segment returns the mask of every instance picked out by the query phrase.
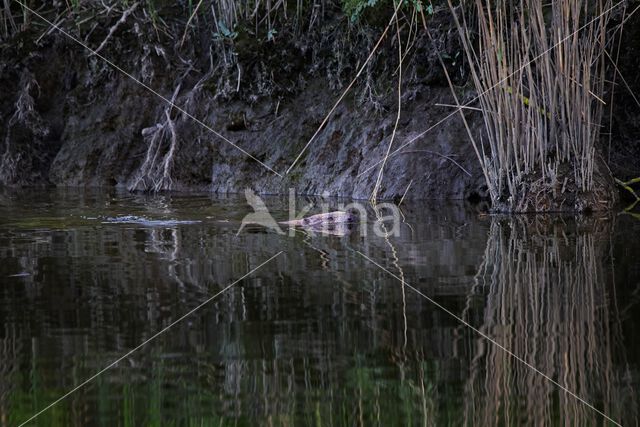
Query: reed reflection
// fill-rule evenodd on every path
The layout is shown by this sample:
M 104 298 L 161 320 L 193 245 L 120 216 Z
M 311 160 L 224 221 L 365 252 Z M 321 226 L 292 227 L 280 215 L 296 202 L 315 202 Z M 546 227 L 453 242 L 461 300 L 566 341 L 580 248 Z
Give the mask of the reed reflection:
M 481 330 L 543 372 L 615 420 L 625 425 L 638 425 L 638 403 L 623 355 L 624 351 L 617 309 L 613 296 L 615 292 L 609 249 L 612 225 L 610 221 L 593 219 L 587 222 L 565 223 L 561 220 L 516 218 L 509 220 L 496 220 L 492 223 L 484 260 L 479 270 L 474 294 L 484 299 Z M 527 420 L 538 425 L 583 425 L 608 424 L 605 418 L 496 346 L 480 339 L 475 342 L 469 377 L 465 387 L 467 399 L 464 411 L 466 425 L 518 425 Z

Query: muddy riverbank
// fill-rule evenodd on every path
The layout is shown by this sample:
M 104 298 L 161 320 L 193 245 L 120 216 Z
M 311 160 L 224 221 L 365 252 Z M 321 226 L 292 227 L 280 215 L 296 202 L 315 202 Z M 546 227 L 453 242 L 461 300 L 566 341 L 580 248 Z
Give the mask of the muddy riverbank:
M 218 22 L 198 14 L 189 32 L 184 29 L 189 14 L 179 6 L 158 7 L 155 17 L 143 7 L 88 8 L 69 13 L 63 4 L 28 15 L 20 29 L 4 36 L 0 45 L 0 140 L 3 144 L 0 165 L 0 185 L 113 186 L 142 191 L 157 190 L 239 192 L 248 186 L 261 193 L 286 193 L 291 186 L 301 193 L 367 198 L 373 190 L 380 162 L 387 149 L 396 119 L 397 36 L 389 34 L 354 86 L 307 149 L 303 149 L 366 58 L 386 24 L 386 10 L 380 10 L 358 24 L 351 23 L 340 7 L 328 3 L 302 31 L 299 24 L 284 23 L 275 34 L 240 26 L 223 33 Z M 403 61 L 402 112 L 391 156 L 386 165 L 379 198 L 400 198 L 411 184 L 408 198 L 478 199 L 486 196 L 486 186 L 459 114 L 451 115 L 453 99 L 437 55 L 442 57 L 463 101 L 474 98 L 448 9 L 438 8 L 424 22 L 407 20 L 399 40 L 412 48 Z M 616 97 L 620 100 L 612 114 L 614 129 L 611 139 L 604 138 L 601 150 L 614 174 L 626 179 L 638 169 L 640 106 L 634 105 L 620 84 Z M 631 31 L 621 50 L 620 65 L 632 89 L 640 87 L 637 73 L 628 74 L 637 58 L 637 31 Z M 470 110 L 467 117 L 474 132 L 480 135 L 481 117 Z M 422 27 L 425 23 L 434 40 L 430 41 Z M 284 174 L 301 152 L 299 160 L 288 174 Z M 172 100 L 182 111 L 169 107 L 166 100 Z M 43 20 L 57 23 L 66 35 Z M 79 43 L 101 51 L 95 55 Z

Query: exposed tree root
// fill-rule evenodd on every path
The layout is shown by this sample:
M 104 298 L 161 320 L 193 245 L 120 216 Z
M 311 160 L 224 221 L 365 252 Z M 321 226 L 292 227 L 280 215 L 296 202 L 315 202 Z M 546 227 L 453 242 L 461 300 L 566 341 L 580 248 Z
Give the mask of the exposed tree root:
M 27 123 L 37 121 L 34 107 L 35 101 L 30 91 L 35 88 L 39 90 L 39 86 L 33 75 L 27 71 L 22 74 L 20 83 L 21 91 L 15 104 L 16 110 L 15 112 L 9 121 L 9 125 L 12 126 L 18 123 Z
M 36 148 L 39 139 L 46 136 L 49 132 L 48 128 L 34 108 L 35 101 L 31 93 L 34 90 L 39 91 L 39 86 L 33 75 L 26 70 L 22 75 L 20 81 L 21 90 L 15 103 L 15 111 L 8 122 L 4 144 L 4 151 L 0 159 L 0 182 L 7 183 L 12 183 L 16 181 L 21 173 L 22 163 L 29 160 L 37 151 Z M 21 127 L 23 130 L 30 131 L 37 141 L 31 141 L 28 146 L 18 146 L 14 140 L 14 130 Z
M 183 105 L 180 109 L 183 113 L 174 118 L 170 117 L 183 82 L 187 75 L 194 69 L 189 62 L 187 68 L 179 79 L 169 104 L 163 111 L 160 121 L 154 126 L 143 129 L 142 134 L 148 146 L 144 161 L 132 183 L 128 186 L 129 191 L 146 191 L 155 192 L 172 189 L 174 182 L 172 175 L 173 166 L 178 146 L 176 123 L 178 119 L 185 121 L 190 119 L 186 111 L 197 107 L 197 98 L 207 81 L 211 78 L 215 71 L 213 61 L 211 61 L 210 68 L 200 80 L 182 97 Z
M 139 4 L 140 3 L 136 2 L 131 7 L 127 9 L 123 12 L 121 17 L 110 29 L 107 35 L 100 45 L 89 55 L 94 55 L 102 50 L 108 42 L 120 25 L 122 25 L 127 19 L 129 15 L 135 11 Z
M 177 135 L 174 121 L 171 117 L 171 112 L 174 106 L 170 105 L 165 108 L 163 113 L 164 119 L 152 127 L 143 129 L 142 133 L 145 141 L 148 141 L 148 147 L 144 161 L 137 174 L 133 182 L 129 187 L 129 191 L 151 191 L 155 192 L 163 190 L 172 190 L 173 180 L 171 175 L 174 158 L 178 143 Z M 181 85 L 178 85 L 174 91 L 171 100 L 171 104 L 174 104 Z

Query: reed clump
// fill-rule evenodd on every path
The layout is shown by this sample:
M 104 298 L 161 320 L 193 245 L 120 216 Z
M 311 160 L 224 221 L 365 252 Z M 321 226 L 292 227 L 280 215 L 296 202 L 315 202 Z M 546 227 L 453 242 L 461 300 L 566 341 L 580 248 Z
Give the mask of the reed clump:
M 485 135 L 479 142 L 471 137 L 482 168 L 495 211 L 510 212 L 574 210 L 578 211 L 606 209 L 614 202 L 611 175 L 596 153 L 604 107 L 606 49 L 608 26 L 615 8 L 610 0 L 555 0 L 548 2 L 533 0 L 508 1 L 462 0 L 460 9 L 449 1 L 469 64 L 484 123 Z M 466 15 L 467 11 L 472 11 L 473 19 Z

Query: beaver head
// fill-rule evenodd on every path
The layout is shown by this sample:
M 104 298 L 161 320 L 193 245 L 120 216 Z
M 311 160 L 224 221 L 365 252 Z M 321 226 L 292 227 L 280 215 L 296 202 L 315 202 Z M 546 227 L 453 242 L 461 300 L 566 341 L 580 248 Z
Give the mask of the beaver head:
M 360 213 L 359 209 L 351 208 L 346 211 L 346 222 L 352 223 L 359 222 L 360 220 Z

